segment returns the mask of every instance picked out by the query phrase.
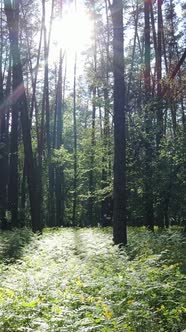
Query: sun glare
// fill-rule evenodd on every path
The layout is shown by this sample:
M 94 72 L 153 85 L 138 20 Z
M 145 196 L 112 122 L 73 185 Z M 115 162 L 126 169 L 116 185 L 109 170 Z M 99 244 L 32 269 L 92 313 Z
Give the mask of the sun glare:
M 70 5 L 64 14 L 62 20 L 57 20 L 59 21 L 54 22 L 52 32 L 52 43 L 56 45 L 56 47 L 61 48 L 68 54 L 73 55 L 71 54 L 82 52 L 90 43 L 92 32 L 92 23 L 90 18 L 86 11 L 83 7 L 80 7 L 75 10 L 74 6 Z

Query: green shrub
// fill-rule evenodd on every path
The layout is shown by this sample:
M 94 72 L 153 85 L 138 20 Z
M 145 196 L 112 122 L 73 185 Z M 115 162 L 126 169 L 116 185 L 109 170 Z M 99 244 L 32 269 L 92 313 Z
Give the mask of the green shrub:
M 179 231 L 171 230 L 153 234 L 143 229 L 129 229 L 129 243 L 127 247 L 121 250 L 112 244 L 112 232 L 111 228 L 103 229 L 99 228 L 91 229 L 70 229 L 45 230 L 42 237 L 29 236 L 26 230 L 21 233 L 17 230 L 14 235 L 22 249 L 22 257 L 8 265 L 2 265 L 2 272 L 0 276 L 0 331 L 68 332 L 84 332 L 88 331 L 103 332 L 150 332 L 175 332 L 182 332 L 186 325 L 185 256 L 185 240 Z M 12 238 L 13 234 L 9 232 L 3 235 L 3 240 Z M 25 236 L 25 242 L 20 239 Z

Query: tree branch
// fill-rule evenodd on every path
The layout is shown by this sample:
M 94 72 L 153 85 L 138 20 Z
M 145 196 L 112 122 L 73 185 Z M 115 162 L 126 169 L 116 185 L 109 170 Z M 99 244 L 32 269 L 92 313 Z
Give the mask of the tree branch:
M 180 68 L 184 62 L 184 61 L 186 57 L 186 48 L 182 56 L 175 67 L 171 74 L 170 73 L 167 77 L 169 78 L 169 76 L 171 80 L 173 80 L 177 74 Z M 168 88 L 168 86 L 167 86 L 162 90 L 161 97 L 162 98 L 164 96 Z

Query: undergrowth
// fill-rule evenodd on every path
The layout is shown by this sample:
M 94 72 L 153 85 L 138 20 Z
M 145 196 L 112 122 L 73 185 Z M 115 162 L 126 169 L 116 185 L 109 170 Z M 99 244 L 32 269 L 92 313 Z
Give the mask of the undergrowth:
M 182 332 L 186 326 L 186 262 L 185 257 L 186 241 L 179 231 L 169 230 L 165 232 L 153 234 L 143 229 L 129 229 L 129 243 L 125 249 L 120 249 L 112 244 L 112 229 L 74 229 L 45 230 L 43 236 L 35 236 L 28 230 L 0 233 L 0 266 L 1 270 L 0 279 L 0 332 L 16 332 L 20 331 L 37 332 L 105 332 L 109 331 L 124 332 Z

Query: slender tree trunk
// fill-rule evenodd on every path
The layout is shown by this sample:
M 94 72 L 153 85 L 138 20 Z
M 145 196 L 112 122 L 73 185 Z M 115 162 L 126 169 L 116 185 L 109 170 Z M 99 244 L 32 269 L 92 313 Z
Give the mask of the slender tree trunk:
M 123 31 L 123 7 L 122 0 L 113 0 L 113 4 L 110 6 L 111 10 L 113 25 L 113 58 L 114 80 L 114 196 L 113 219 L 113 229 L 114 243 L 126 245 L 127 243 L 127 229 L 126 227 L 127 223 L 126 200 L 126 144 L 125 121 L 125 111 L 126 103 L 124 79 L 124 54 Z
M 161 184 L 163 180 L 162 177 L 162 165 L 160 158 L 161 144 L 163 137 L 163 113 L 161 99 L 161 90 L 162 68 L 162 9 L 161 4 L 162 6 L 162 0 L 157 1 L 158 7 L 158 25 L 157 52 L 157 57 L 156 61 L 157 71 L 157 121 L 157 132 L 156 136 L 157 152 L 157 160 L 158 176 L 158 180 L 160 183 L 159 187 L 158 185 L 157 206 L 157 223 L 160 228 L 164 228 L 164 203 L 163 201 L 164 199 L 161 187 Z
M 8 207 L 11 213 L 11 224 L 14 228 L 18 226 L 18 116 L 19 118 L 18 100 L 16 103 L 12 105 L 11 127 L 10 146 L 10 162 L 9 173 L 8 194 Z M 16 78 L 15 81 L 13 78 L 13 90 L 15 91 L 15 87 L 17 86 L 16 82 Z M 14 65 L 13 70 L 13 77 L 14 79 L 15 77 L 16 70 Z
M 57 107 L 56 115 L 57 127 L 56 129 L 57 133 L 56 145 L 57 149 L 61 149 L 63 142 L 63 109 L 62 88 L 62 64 L 63 66 L 62 48 L 60 51 L 59 66 L 58 80 L 57 93 L 56 109 Z M 56 169 L 56 186 L 55 184 L 56 192 L 56 220 L 57 226 L 62 226 L 64 223 L 64 173 L 63 166 L 57 166 Z
M 94 222 L 93 220 L 93 216 L 94 198 L 94 175 L 94 170 L 95 155 L 94 157 L 95 151 L 95 119 L 96 107 L 95 103 L 96 93 L 96 88 L 94 85 L 93 90 L 93 95 L 92 100 L 93 98 L 92 105 L 92 123 L 91 142 L 91 146 L 90 165 L 89 184 L 89 192 L 90 194 L 88 208 L 88 212 L 89 220 L 88 222 L 92 227 Z
M 160 148 L 160 144 L 163 137 L 163 114 L 160 102 L 161 102 L 161 89 L 162 69 L 162 59 L 161 61 L 162 55 L 162 10 L 161 6 L 162 0 L 158 0 L 158 34 L 157 53 L 157 62 L 156 60 L 157 68 L 157 93 L 158 103 L 157 108 L 158 106 L 157 113 L 157 138 L 156 136 L 157 144 L 157 150 L 161 149 Z
M 0 121 L 0 141 L 2 144 L 1 156 L 0 161 L 0 170 L 1 168 L 0 177 L 0 211 L 0 217 L 2 229 L 6 230 L 8 227 L 8 222 L 6 217 L 7 203 L 7 198 L 8 200 L 7 194 L 9 166 L 8 153 L 9 155 L 9 102 L 4 102 L 10 98 L 11 84 L 11 57 L 9 54 L 9 64 L 8 75 L 6 85 L 5 97 L 3 91 L 1 96 L 4 100 L 3 107 L 1 108 Z
M 150 2 L 150 11 L 152 30 L 153 36 L 153 40 L 155 52 L 155 56 L 157 60 L 157 38 L 156 34 L 155 21 L 154 17 L 153 6 L 152 2 Z
M 0 171 L 1 169 L 0 176 L 0 222 L 2 229 L 7 229 L 8 224 L 7 223 L 6 215 L 7 203 L 7 192 L 6 188 L 7 184 L 8 160 L 7 161 L 8 155 L 8 149 L 6 135 L 6 122 L 5 113 L 2 117 L 1 121 L 0 132 L 0 146 L 1 144 L 0 153 Z
M 2 229 L 6 229 L 7 227 L 6 212 L 6 204 L 7 194 L 6 190 L 7 180 L 7 164 L 6 159 L 7 161 L 7 155 L 8 151 L 7 151 L 6 130 L 6 120 L 4 112 L 1 116 L 0 127 L 0 177 L 0 221 Z M 3 102 L 3 88 L 2 81 L 1 79 L 0 90 L 0 104 L 4 103 Z
M 108 72 L 109 68 L 109 61 L 110 51 L 109 47 L 110 43 L 110 30 L 109 17 L 107 1 L 105 0 L 106 22 L 106 29 L 107 33 L 106 44 L 106 60 L 103 59 L 103 64 L 105 68 L 105 72 L 104 75 L 105 77 L 103 90 L 104 100 L 104 114 L 103 131 L 101 127 L 101 135 L 103 143 L 103 147 L 102 168 L 102 189 L 106 188 L 110 183 L 111 179 L 110 174 L 110 153 L 111 155 L 110 146 L 110 134 L 109 111 L 109 76 Z M 101 225 L 105 227 L 106 226 L 110 226 L 112 221 L 111 197 L 107 195 L 106 197 L 103 197 L 101 204 Z
M 77 58 L 77 54 L 75 54 L 74 71 L 74 77 L 73 96 L 73 122 L 74 140 L 74 170 L 73 189 L 73 212 L 72 219 L 73 225 L 75 225 L 76 219 L 76 215 L 77 197 L 77 133 L 76 108 L 76 72 Z
M 89 183 L 89 194 L 90 196 L 88 202 L 88 215 L 89 221 L 88 219 L 88 224 L 92 226 L 95 225 L 94 214 L 94 196 L 95 180 L 94 175 L 95 155 L 95 143 L 96 145 L 95 136 L 95 128 L 96 108 L 96 93 L 97 89 L 96 84 L 97 60 L 97 51 L 96 28 L 95 7 L 95 1 L 93 1 L 93 5 L 94 25 L 94 32 L 95 36 L 94 45 L 94 60 L 93 64 L 94 68 L 94 75 L 92 91 L 92 115 L 91 146 L 90 164 Z
M 103 163 L 102 170 L 102 189 L 106 188 L 109 184 L 111 180 L 110 171 L 110 153 L 111 155 L 110 146 L 110 134 L 109 111 L 109 102 L 108 91 L 108 87 L 106 84 L 104 91 L 104 118 L 103 139 L 103 152 L 102 165 Z M 111 202 L 112 200 L 110 196 L 106 196 L 102 201 L 101 208 L 101 225 L 105 227 L 107 226 L 111 226 L 112 218 L 112 211 Z
M 26 200 L 26 163 L 24 158 L 23 171 L 22 177 L 21 190 L 21 204 L 22 214 L 22 218 L 24 218 L 25 213 L 24 215 Z
M 129 75 L 129 80 L 127 92 L 127 99 L 129 99 L 130 92 L 131 88 L 132 77 L 134 65 L 135 55 L 136 47 L 138 27 L 139 8 L 138 0 L 137 0 L 136 9 L 136 13 L 134 17 L 135 28 L 134 37 L 133 49 L 132 52 L 131 67 Z
M 56 91 L 55 96 L 54 109 L 53 122 L 53 126 L 52 143 L 52 148 L 55 149 L 56 147 L 56 136 L 57 120 L 57 105 L 58 89 L 58 77 L 57 66 L 56 64 L 55 73 L 55 93 Z
M 46 115 L 46 139 L 47 145 L 48 177 L 49 183 L 48 200 L 48 204 L 49 210 L 47 224 L 50 225 L 53 219 L 54 211 L 54 175 L 53 168 L 51 162 L 51 142 L 50 123 L 50 115 L 49 94 L 49 79 L 48 74 L 49 70 L 48 61 L 50 46 L 50 38 L 52 26 L 52 22 L 54 6 L 54 1 L 52 2 L 51 15 L 51 19 L 49 27 L 49 37 L 48 42 L 47 44 L 46 25 L 45 3 L 45 0 L 42 0 L 43 10 L 44 32 L 44 56 L 45 60 L 44 79 L 44 104 Z
M 17 76 L 17 59 L 15 59 L 16 50 L 18 49 L 18 19 L 19 13 L 18 8 L 15 7 L 14 11 L 15 17 L 12 22 L 11 39 L 10 48 L 10 52 L 12 56 L 12 72 L 13 80 L 12 84 L 13 92 L 13 100 L 11 116 L 11 123 L 10 146 L 10 161 L 9 172 L 8 195 L 8 206 L 11 213 L 11 224 L 14 228 L 18 226 L 18 168 L 18 133 L 19 111 L 19 99 L 16 100 L 14 95 L 16 90 L 19 85 Z
M 154 230 L 154 224 L 153 201 L 152 177 L 152 165 L 151 167 L 152 161 L 152 122 L 151 116 L 150 97 L 150 89 L 151 85 L 150 76 L 150 28 L 149 15 L 150 9 L 148 0 L 144 0 L 145 27 L 145 70 L 144 75 L 145 97 L 146 95 L 145 104 L 145 131 L 146 135 L 145 148 L 145 168 L 144 191 L 144 198 L 145 220 L 145 224 L 150 230 Z
M 30 117 L 32 120 L 34 111 L 35 111 L 36 128 L 37 136 L 38 152 L 40 149 L 40 137 L 39 128 L 38 111 L 38 107 L 36 97 L 36 92 L 37 82 L 39 67 L 41 52 L 42 39 L 44 26 L 43 27 L 44 23 L 42 18 L 42 23 L 41 25 L 39 42 L 37 58 L 35 72 L 35 76 L 33 79 L 32 90 L 33 88 L 32 94 L 30 112 Z

